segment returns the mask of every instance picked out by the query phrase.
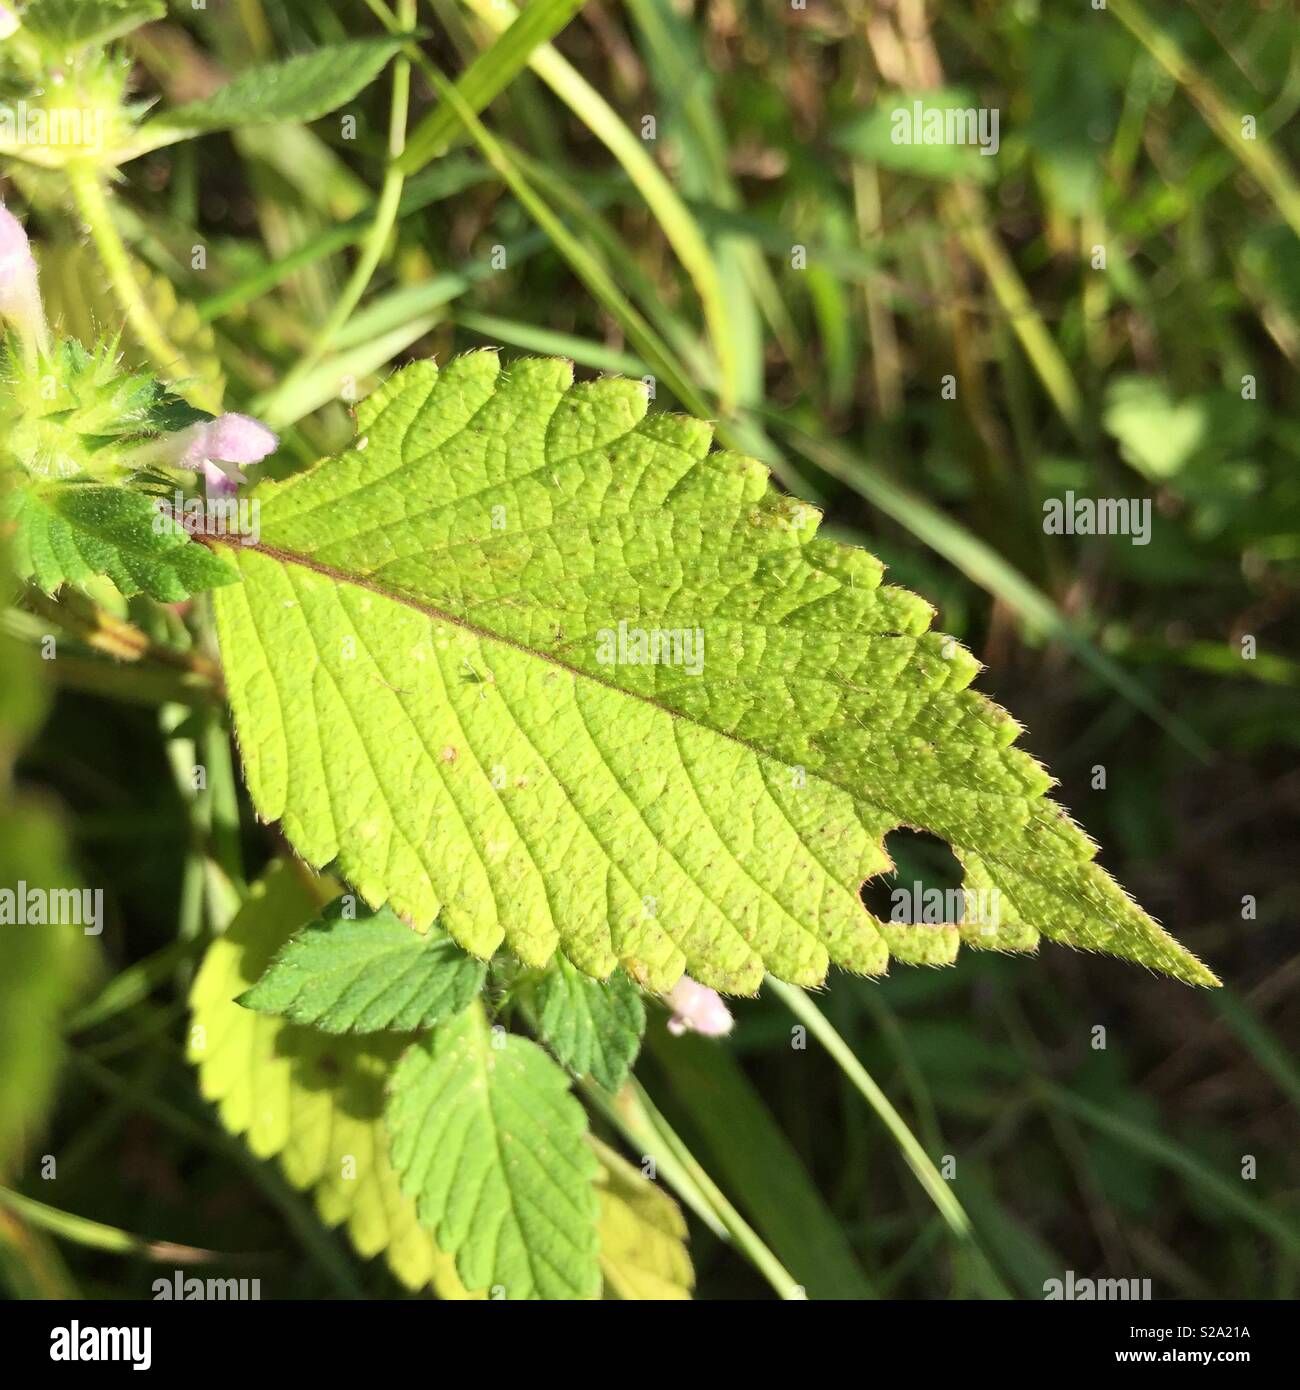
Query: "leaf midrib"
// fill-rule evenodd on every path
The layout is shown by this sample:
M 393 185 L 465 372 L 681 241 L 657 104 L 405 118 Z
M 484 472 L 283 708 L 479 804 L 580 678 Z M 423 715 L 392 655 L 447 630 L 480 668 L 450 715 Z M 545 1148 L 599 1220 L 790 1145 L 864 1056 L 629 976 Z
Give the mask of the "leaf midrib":
M 417 597 L 294 551 L 264 543 L 244 540 L 239 549 L 263 556 L 285 566 L 296 566 L 336 583 L 350 585 L 409 608 L 430 619 L 445 622 L 482 640 L 504 646 L 627 698 L 640 701 L 663 714 L 740 746 L 755 756 L 782 766 L 788 765 L 773 752 L 731 732 L 696 720 L 642 692 L 626 688 L 549 653 L 523 643 Z M 821 782 L 858 800 L 866 800 L 893 815 L 888 799 L 877 796 L 871 789 L 849 787 L 819 771 L 810 774 Z M 194 539 L 215 550 L 225 548 L 212 538 L 196 535 Z

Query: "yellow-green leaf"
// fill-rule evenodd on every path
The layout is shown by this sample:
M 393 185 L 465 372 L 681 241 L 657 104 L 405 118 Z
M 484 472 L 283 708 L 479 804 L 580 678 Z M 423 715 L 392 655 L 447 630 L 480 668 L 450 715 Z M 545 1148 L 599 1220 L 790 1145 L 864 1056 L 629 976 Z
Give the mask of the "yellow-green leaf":
M 402 1194 L 388 1156 L 388 1139 L 382 1115 L 384 1083 L 390 1066 L 409 1040 L 404 1036 L 334 1037 L 243 1009 L 234 1000 L 255 982 L 290 934 L 318 911 L 319 905 L 290 865 L 278 861 L 224 935 L 211 945 L 192 988 L 189 1058 L 198 1068 L 202 1095 L 217 1104 L 224 1127 L 243 1138 L 258 1158 L 275 1158 L 294 1187 L 311 1190 L 322 1220 L 329 1226 L 344 1225 L 354 1246 L 365 1258 L 382 1254 L 397 1278 L 410 1289 L 431 1285 L 442 1298 L 467 1298 L 452 1263 L 418 1222 L 414 1203 Z
M 1025 949 L 1042 934 L 1068 945 L 1120 955 L 1195 983 L 1215 983 L 1209 971 L 1146 915 L 1094 861 L 1095 845 L 1046 794 L 1052 778 L 1014 743 L 1020 726 L 970 686 L 979 664 L 954 641 L 930 630 L 932 608 L 915 594 L 882 584 L 883 566 L 867 553 L 819 537 L 816 509 L 776 492 L 757 461 L 712 448 L 712 428 L 698 420 L 649 412 L 643 383 L 612 378 L 575 385 L 570 362 L 527 358 L 504 370 L 491 352 L 402 369 L 358 408 L 358 437 L 350 450 L 281 486 L 262 489 L 261 541 L 236 556 L 245 582 L 216 593 L 219 634 L 249 787 L 262 817 L 282 820 L 291 843 L 315 866 L 334 861 L 365 898 L 422 924 L 435 918 L 468 950 L 486 957 L 503 944 L 528 965 L 544 965 L 558 948 L 582 971 L 604 978 L 620 963 L 648 989 L 668 989 L 684 971 L 722 991 L 754 992 L 767 971 L 796 984 L 819 984 L 832 962 L 863 973 L 885 970 L 889 955 L 935 963 L 953 958 L 960 936 L 981 948 Z M 962 932 L 877 922 L 858 896 L 862 881 L 889 868 L 883 837 L 899 825 L 925 829 L 948 841 L 974 889 L 998 905 Z
M 592 1140 L 601 1165 L 596 1182 L 601 1208 L 599 1227 L 601 1268 L 607 1292 L 625 1300 L 663 1301 L 691 1299 L 695 1275 L 686 1246 L 687 1230 L 685 1219 L 675 1201 L 605 1144 Z

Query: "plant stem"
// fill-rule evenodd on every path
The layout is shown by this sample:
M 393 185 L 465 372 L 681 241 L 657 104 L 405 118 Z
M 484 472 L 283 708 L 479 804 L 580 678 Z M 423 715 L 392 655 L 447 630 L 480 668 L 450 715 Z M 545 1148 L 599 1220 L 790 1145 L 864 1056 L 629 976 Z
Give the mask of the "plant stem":
M 203 758 L 208 771 L 208 784 L 211 795 L 210 846 L 211 856 L 240 893 L 246 890 L 240 838 L 240 812 L 230 735 L 221 711 L 208 709 L 198 712 L 203 725 Z M 200 629 L 208 644 L 216 648 L 215 622 L 211 594 L 200 596 Z
M 191 931 L 202 925 L 189 914 L 196 909 L 196 894 L 205 905 L 212 933 L 222 933 L 242 904 L 246 886 L 243 876 L 238 798 L 229 736 L 220 710 L 208 706 L 194 711 L 199 730 L 195 739 L 177 739 L 173 733 L 179 713 L 174 709 L 162 711 L 168 754 L 178 788 L 189 805 L 193 826 L 200 840 L 187 861 L 183 901 Z M 210 595 L 201 595 L 195 600 L 194 615 L 200 646 L 215 647 L 214 620 Z M 203 767 L 202 785 L 196 787 L 192 779 L 194 768 Z
M 653 1159 L 657 1176 L 661 1176 L 719 1240 L 727 1241 L 730 1237 L 726 1226 L 696 1179 L 692 1165 L 680 1159 L 656 1132 L 630 1085 L 617 1096 L 612 1096 L 587 1078 L 581 1084 L 585 1094 L 633 1148 L 642 1151 L 644 1157 Z
M 139 343 L 158 370 L 170 378 L 194 377 L 194 370 L 182 353 L 170 341 L 146 300 L 136 278 L 130 255 L 117 230 L 99 174 L 92 165 L 75 163 L 67 168 L 68 182 L 80 216 L 86 224 L 108 276 L 110 287 Z
M 658 1110 L 638 1082 L 632 1080 L 615 1098 L 589 1082 L 582 1083 L 585 1093 L 632 1144 L 655 1162 L 656 1168 L 681 1198 L 719 1238 L 733 1242 L 750 1260 L 783 1300 L 798 1300 L 808 1297 L 803 1289 L 721 1191 Z
M 245 1257 L 164 1241 L 155 1241 L 100 1222 L 58 1209 L 4 1187 L 0 1187 L 0 1206 L 16 1213 L 33 1225 L 86 1247 L 158 1262 L 194 1265 L 220 1262 L 225 1263 Z
M 884 1124 L 922 1187 L 930 1197 L 952 1232 L 963 1241 L 971 1240 L 973 1232 L 969 1218 L 919 1141 L 884 1093 L 808 994 L 801 988 L 783 983 L 769 976 L 765 983 L 822 1044 Z
M 113 616 L 84 596 L 65 590 L 63 598 L 55 599 L 30 586 L 22 592 L 21 600 L 26 607 L 91 648 L 123 662 L 154 664 L 174 669 L 190 679 L 197 689 L 206 688 L 215 698 L 222 695 L 221 668 L 197 651 L 184 651 L 156 641 L 134 625 Z
M 989 220 L 982 194 L 969 183 L 957 182 L 940 201 L 950 227 L 958 233 L 972 258 L 979 264 L 1022 347 L 1058 413 L 1077 441 L 1086 442 L 1089 425 L 1083 410 L 1083 404 L 1067 360 L 1040 315 L 1019 272 Z
M 358 305 L 378 266 L 395 223 L 406 176 L 396 164 L 405 147 L 410 87 L 410 62 L 404 55 L 394 59 L 388 140 L 388 162 L 373 218 L 361 244 L 358 261 L 329 314 L 316 331 L 308 348 L 260 409 L 272 425 L 284 423 L 278 419 L 277 408 L 282 399 L 320 363 L 338 333 Z M 415 0 L 399 0 L 397 20 L 401 32 L 411 31 L 415 24 Z

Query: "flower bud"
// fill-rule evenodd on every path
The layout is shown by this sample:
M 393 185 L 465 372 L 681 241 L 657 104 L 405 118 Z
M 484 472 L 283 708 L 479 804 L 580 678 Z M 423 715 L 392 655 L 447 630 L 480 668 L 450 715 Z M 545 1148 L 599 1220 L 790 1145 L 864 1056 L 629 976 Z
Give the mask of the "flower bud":
M 689 1030 L 710 1037 L 723 1036 L 731 1031 L 734 1021 L 729 1009 L 716 991 L 684 975 L 674 988 L 663 997 L 674 1012 L 667 1025 L 669 1032 L 675 1036 L 680 1036 Z
M 181 433 L 191 437 L 180 461 L 180 466 L 203 472 L 207 493 L 217 495 L 233 493 L 238 484 L 247 481 L 239 466 L 258 464 L 276 449 L 279 441 L 277 435 L 257 419 L 237 413 L 227 413 L 211 421 L 199 424 Z
M 237 413 L 228 413 L 214 419 L 201 421 L 187 428 L 151 441 L 132 452 L 132 460 L 136 466 L 161 463 L 203 474 L 207 491 L 212 495 L 229 495 L 247 479 L 239 467 L 260 463 L 278 447 L 278 436 L 259 420 Z
M 36 349 L 44 351 L 48 345 L 48 332 L 37 282 L 37 268 L 25 230 L 15 217 L 0 205 L 0 316 L 12 322 L 29 357 L 34 356 Z

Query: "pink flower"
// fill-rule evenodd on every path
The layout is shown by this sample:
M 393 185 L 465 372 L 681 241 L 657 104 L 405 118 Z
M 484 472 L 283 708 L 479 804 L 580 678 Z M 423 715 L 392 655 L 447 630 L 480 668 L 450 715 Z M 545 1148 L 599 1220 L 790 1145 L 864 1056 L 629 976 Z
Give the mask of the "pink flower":
M 0 3 L 0 40 L 6 39 L 12 36 L 19 28 L 19 20 L 16 14 L 6 5 Z
M 25 230 L 15 217 L 0 205 L 0 317 L 7 318 L 14 325 L 29 357 L 34 355 L 36 349 L 46 350 L 48 333 L 37 281 L 37 268 Z
M 278 447 L 278 436 L 259 420 L 237 413 L 227 413 L 213 420 L 201 422 L 167 437 L 165 456 L 174 466 L 203 473 L 207 492 L 212 495 L 228 495 L 236 490 L 237 485 L 247 481 L 239 466 L 258 464 Z
M 674 1012 L 667 1025 L 673 1036 L 680 1036 L 689 1030 L 705 1036 L 714 1037 L 726 1035 L 732 1030 L 734 1020 L 726 1005 L 717 992 L 684 975 L 672 990 L 662 997 Z

